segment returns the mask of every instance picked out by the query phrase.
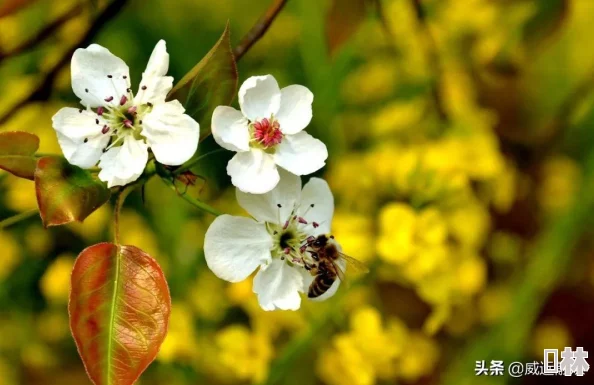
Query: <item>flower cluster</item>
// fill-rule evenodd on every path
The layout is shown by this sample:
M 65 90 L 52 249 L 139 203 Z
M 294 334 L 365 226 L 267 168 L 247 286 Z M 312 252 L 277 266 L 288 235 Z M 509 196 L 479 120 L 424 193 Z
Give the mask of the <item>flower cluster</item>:
M 227 171 L 237 189 L 237 200 L 255 220 L 222 215 L 212 223 L 205 236 L 205 254 L 208 265 L 217 276 L 231 282 L 245 280 L 257 267 L 261 267 L 254 279 L 254 290 L 263 309 L 299 309 L 301 292 L 307 293 L 316 276 L 323 277 L 314 299 L 322 300 L 334 294 L 341 280 L 329 277 L 310 246 L 318 236 L 329 232 L 333 211 L 333 198 L 327 183 L 314 177 L 302 190 L 299 176 L 312 173 L 323 167 L 328 156 L 326 145 L 303 131 L 312 119 L 313 94 L 304 86 L 294 85 L 280 89 L 274 77 L 268 75 L 251 77 L 244 82 L 239 91 L 240 112 L 229 106 L 219 106 L 213 112 L 212 133 L 217 143 L 226 149 L 238 153 L 228 162 Z M 200 125 L 185 112 L 178 100 L 167 101 L 167 95 L 172 88 L 173 78 L 166 75 L 170 61 L 163 40 L 157 43 L 141 79 L 138 95 L 132 94 L 129 70 L 125 63 L 105 48 L 95 44 L 74 53 L 71 68 L 73 90 L 85 108 L 63 108 L 52 119 L 62 151 L 69 162 L 83 168 L 100 167 L 99 178 L 111 187 L 125 185 L 135 181 L 142 175 L 150 156 L 163 165 L 178 166 L 189 160 L 197 151 Z M 340 248 L 329 235 L 328 242 Z

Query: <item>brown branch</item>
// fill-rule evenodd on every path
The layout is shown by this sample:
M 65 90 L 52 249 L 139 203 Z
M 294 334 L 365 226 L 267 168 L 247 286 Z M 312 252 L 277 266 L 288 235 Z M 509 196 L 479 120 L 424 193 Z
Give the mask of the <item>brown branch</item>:
M 69 11 L 58 17 L 41 29 L 34 35 L 24 42 L 8 51 L 0 51 L 0 61 L 9 57 L 21 54 L 33 48 L 46 40 L 54 34 L 54 32 L 67 22 L 80 14 L 84 8 L 80 2 L 76 6 L 72 7 Z
M 239 61 L 256 42 L 261 39 L 286 4 L 288 0 L 275 0 L 271 5 L 257 22 L 244 37 L 239 44 L 234 50 L 234 54 L 236 61 Z
M 115 0 L 102 10 L 86 33 L 82 35 L 77 43 L 62 55 L 61 59 L 54 66 L 50 71 L 46 73 L 43 79 L 29 96 L 19 102 L 8 111 L 5 115 L 0 118 L 0 125 L 7 121 L 22 107 L 34 101 L 41 101 L 49 99 L 53 86 L 56 77 L 62 68 L 67 65 L 75 50 L 80 47 L 89 45 L 104 25 L 117 15 L 122 8 L 126 5 L 127 0 Z
M 412 4 L 414 8 L 417 20 L 421 28 L 427 46 L 426 53 L 429 64 L 431 66 L 434 77 L 432 84 L 431 90 L 437 112 L 442 122 L 449 122 L 449 117 L 443 100 L 443 96 L 441 90 L 441 81 L 443 70 L 440 58 L 438 52 L 436 42 L 430 30 L 430 28 L 427 22 L 427 17 L 424 9 L 421 3 L 422 0 L 411 0 Z

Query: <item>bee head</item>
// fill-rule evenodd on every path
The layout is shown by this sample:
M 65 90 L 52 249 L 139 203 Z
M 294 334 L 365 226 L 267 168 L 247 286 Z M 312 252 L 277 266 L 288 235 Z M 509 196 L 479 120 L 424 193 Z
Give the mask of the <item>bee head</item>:
M 329 239 L 333 238 L 333 236 L 329 234 L 323 234 L 321 235 L 320 235 L 312 242 L 312 246 L 317 247 L 323 247 L 328 243 Z

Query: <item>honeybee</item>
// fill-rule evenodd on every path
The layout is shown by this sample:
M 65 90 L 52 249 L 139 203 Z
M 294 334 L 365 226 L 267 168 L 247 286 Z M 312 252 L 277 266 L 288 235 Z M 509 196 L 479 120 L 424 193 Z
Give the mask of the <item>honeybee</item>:
M 316 237 L 309 237 L 302 250 L 309 252 L 314 262 L 313 264 L 305 264 L 305 268 L 315 277 L 309 287 L 308 294 L 308 298 L 316 298 L 328 291 L 337 278 L 344 282 L 345 276 L 344 271 L 339 262 L 356 271 L 367 273 L 368 269 L 363 263 L 339 251 L 338 246 L 332 235 L 323 234 Z

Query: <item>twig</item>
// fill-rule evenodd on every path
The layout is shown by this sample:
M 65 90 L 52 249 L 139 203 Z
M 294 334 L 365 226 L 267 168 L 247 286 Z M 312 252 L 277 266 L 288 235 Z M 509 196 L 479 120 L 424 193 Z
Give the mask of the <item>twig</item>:
M 217 153 L 223 152 L 226 150 L 222 148 L 215 150 L 202 155 L 194 159 L 175 170 L 172 174 L 174 176 L 180 175 L 184 172 L 189 170 L 197 164 L 202 160 L 207 157 L 213 155 Z
M 116 245 L 120 245 L 120 213 L 126 198 L 137 186 L 135 183 L 121 189 L 116 200 L 114 211 L 114 240 Z
M 202 210 L 215 216 L 223 215 L 217 210 L 209 205 L 190 196 L 186 194 L 180 194 L 173 182 L 165 178 L 161 178 L 162 181 L 173 190 L 182 198 L 194 206 Z
M 54 34 L 56 30 L 68 21 L 79 15 L 84 9 L 81 2 L 76 5 L 67 12 L 57 18 L 40 30 L 33 36 L 19 45 L 8 51 L 0 51 L 0 61 L 9 57 L 21 54 L 43 42 Z
M 118 13 L 126 4 L 128 0 L 114 0 L 105 8 L 100 13 L 86 33 L 82 35 L 78 42 L 62 56 L 60 60 L 50 71 L 45 74 L 44 78 L 33 92 L 26 98 L 20 101 L 8 111 L 5 115 L 0 118 L 0 125 L 4 123 L 9 119 L 22 107 L 33 101 L 38 101 L 47 100 L 51 93 L 56 76 L 60 71 L 69 61 L 76 48 L 90 44 L 96 35 L 105 24 L 118 14 Z
M 288 0 L 274 0 L 274 1 L 264 14 L 243 38 L 239 44 L 234 50 L 234 54 L 236 61 L 239 61 L 244 55 L 257 41 L 261 39 L 286 4 Z
M 411 0 L 413 6 L 415 10 L 417 20 L 421 28 L 427 46 L 426 53 L 428 62 L 432 69 L 434 80 L 432 84 L 431 90 L 437 112 L 442 122 L 449 122 L 449 117 L 443 101 L 443 96 L 440 88 L 443 69 L 437 49 L 437 45 L 428 25 L 426 14 L 421 3 L 421 0 Z
M 34 209 L 20 213 L 8 218 L 1 221 L 0 222 L 0 230 L 6 228 L 23 220 L 25 220 L 39 212 L 39 210 L 37 209 Z

